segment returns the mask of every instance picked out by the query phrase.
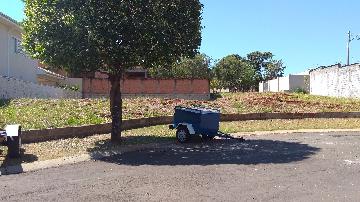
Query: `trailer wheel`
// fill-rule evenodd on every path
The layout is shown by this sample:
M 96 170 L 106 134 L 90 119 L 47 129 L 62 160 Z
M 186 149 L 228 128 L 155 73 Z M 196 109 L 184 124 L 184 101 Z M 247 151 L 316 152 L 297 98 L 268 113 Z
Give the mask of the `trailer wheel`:
M 190 134 L 187 128 L 183 126 L 182 126 L 178 128 L 176 133 L 176 137 L 179 143 L 184 143 L 188 142 L 190 138 Z
M 9 137 L 7 138 L 8 154 L 10 158 L 19 158 L 20 156 L 21 142 L 21 138 L 20 136 L 17 136 L 13 137 Z

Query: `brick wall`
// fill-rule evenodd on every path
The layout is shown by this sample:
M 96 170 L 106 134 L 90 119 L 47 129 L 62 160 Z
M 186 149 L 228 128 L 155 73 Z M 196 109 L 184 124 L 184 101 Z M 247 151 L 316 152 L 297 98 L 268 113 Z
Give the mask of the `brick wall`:
M 316 69 L 310 72 L 310 93 L 314 95 L 330 96 L 341 97 L 360 97 L 360 64 L 352 64 L 354 65 L 346 66 L 335 65 Z
M 207 80 L 196 79 L 192 80 L 188 79 L 178 80 L 169 80 L 147 79 L 126 79 L 121 82 L 121 90 L 125 98 L 126 97 L 140 96 L 153 97 L 161 97 L 176 98 L 193 99 L 206 100 L 210 98 L 210 90 L 209 81 Z M 106 79 L 97 78 L 93 79 L 83 79 L 83 93 L 84 97 L 99 97 L 108 96 L 110 91 L 110 82 Z

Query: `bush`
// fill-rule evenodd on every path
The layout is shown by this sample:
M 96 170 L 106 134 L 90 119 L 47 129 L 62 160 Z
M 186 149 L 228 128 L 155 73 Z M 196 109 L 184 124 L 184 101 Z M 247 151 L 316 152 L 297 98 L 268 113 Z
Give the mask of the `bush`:
M 300 88 L 296 88 L 294 92 L 300 94 L 308 94 L 308 91 L 304 90 L 306 89 Z

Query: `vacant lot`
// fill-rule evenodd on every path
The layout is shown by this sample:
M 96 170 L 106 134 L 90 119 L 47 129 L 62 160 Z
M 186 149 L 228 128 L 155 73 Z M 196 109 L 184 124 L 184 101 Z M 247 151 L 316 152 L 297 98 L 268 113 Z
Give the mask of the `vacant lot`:
M 300 94 L 270 93 L 232 93 L 230 94 L 223 94 L 223 96 L 213 101 L 189 101 L 177 99 L 158 99 L 148 98 L 124 99 L 123 110 L 124 119 L 128 119 L 166 115 L 172 115 L 174 107 L 178 105 L 191 106 L 203 106 L 215 108 L 220 108 L 222 113 L 238 113 L 261 112 L 317 112 L 340 111 L 360 111 L 360 100 L 354 99 L 333 98 Z M 8 101 L 0 101 L 0 128 L 7 124 L 16 123 L 22 124 L 25 129 L 33 129 L 52 128 L 68 126 L 77 126 L 81 125 L 105 123 L 110 121 L 109 100 L 105 99 L 60 100 L 17 99 Z

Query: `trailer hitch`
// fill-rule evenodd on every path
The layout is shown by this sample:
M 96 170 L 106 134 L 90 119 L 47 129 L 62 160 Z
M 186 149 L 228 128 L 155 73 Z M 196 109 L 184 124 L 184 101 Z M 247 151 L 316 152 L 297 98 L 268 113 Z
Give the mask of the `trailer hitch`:
M 242 142 L 246 141 L 245 140 L 243 137 L 237 138 L 239 137 L 234 137 L 229 134 L 221 132 L 222 131 L 218 131 L 217 136 L 221 138 L 227 139 L 231 139 L 238 140 Z

